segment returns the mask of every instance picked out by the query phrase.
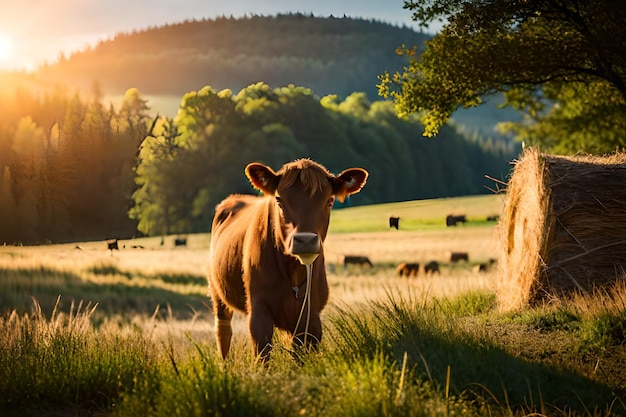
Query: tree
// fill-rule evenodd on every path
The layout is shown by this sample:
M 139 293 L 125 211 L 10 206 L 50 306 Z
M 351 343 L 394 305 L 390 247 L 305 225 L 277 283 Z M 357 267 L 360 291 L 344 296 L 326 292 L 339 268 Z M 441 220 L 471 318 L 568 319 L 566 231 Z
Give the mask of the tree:
M 180 165 L 177 160 L 180 155 L 181 149 L 178 143 L 179 137 L 178 131 L 170 119 L 159 120 L 153 131 L 154 136 L 147 136 L 141 146 L 139 154 L 139 161 L 136 171 L 135 181 L 138 187 L 132 195 L 135 204 L 129 211 L 129 217 L 138 221 L 137 229 L 141 232 L 150 235 L 165 235 L 175 232 L 184 231 L 188 224 L 184 224 L 184 217 L 181 213 L 184 202 L 178 194 L 184 185 L 178 171 Z
M 446 21 L 442 31 L 427 42 L 425 50 L 419 56 L 414 49 L 403 48 L 399 52 L 408 56 L 409 62 L 402 72 L 381 74 L 380 95 L 393 98 L 399 115 L 420 113 L 427 137 L 435 135 L 457 108 L 480 105 L 484 96 L 503 93 L 507 104 L 524 112 L 526 119 L 523 124 L 503 126 L 516 132 L 519 138 L 562 152 L 607 152 L 626 145 L 626 136 L 622 134 L 626 121 L 626 10 L 620 0 L 427 0 L 423 1 L 405 1 L 405 7 L 413 12 L 413 19 L 424 26 L 435 20 Z

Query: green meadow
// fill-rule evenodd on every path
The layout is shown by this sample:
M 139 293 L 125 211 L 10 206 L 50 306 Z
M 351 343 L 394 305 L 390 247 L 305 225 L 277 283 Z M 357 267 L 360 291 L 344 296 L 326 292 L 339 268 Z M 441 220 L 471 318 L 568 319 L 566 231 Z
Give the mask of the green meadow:
M 120 241 L 120 251 L 108 251 L 105 242 L 80 242 L 73 244 L 25 247 L 0 246 L 0 401 L 0 416 L 483 416 L 605 416 L 626 414 L 626 289 L 622 284 L 600 292 L 510 313 L 499 313 L 494 289 L 498 269 L 477 273 L 473 266 L 497 256 L 496 223 L 486 221 L 486 217 L 500 212 L 501 196 L 487 196 L 408 202 L 335 210 L 325 248 L 331 298 L 323 314 L 324 336 L 319 351 L 304 355 L 292 352 L 283 334 L 276 332 L 274 354 L 267 367 L 257 364 L 249 346 L 245 316 L 238 314 L 234 320 L 233 348 L 227 361 L 222 361 L 215 346 L 205 274 L 210 235 L 189 235 L 187 247 L 175 247 L 171 236 Z M 397 277 L 394 268 L 400 262 L 423 262 L 438 260 L 442 274 Z M 343 266 L 340 260 L 345 253 L 369 256 L 374 267 Z M 446 214 L 465 214 L 469 222 L 454 228 L 445 226 Z M 449 251 L 467 251 L 470 261 L 457 264 L 448 262 Z M 388 228 L 389 215 L 400 216 L 400 230 Z

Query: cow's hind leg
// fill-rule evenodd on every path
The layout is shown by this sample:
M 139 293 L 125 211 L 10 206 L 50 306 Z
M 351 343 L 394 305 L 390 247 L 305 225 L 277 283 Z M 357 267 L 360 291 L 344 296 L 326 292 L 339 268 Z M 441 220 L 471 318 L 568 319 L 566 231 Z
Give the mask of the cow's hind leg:
M 215 321 L 215 330 L 218 350 L 224 360 L 227 356 L 230 349 L 232 335 L 232 330 L 231 323 L 233 315 L 233 311 L 229 307 L 224 304 L 222 300 L 215 296 L 213 298 L 213 306 Z

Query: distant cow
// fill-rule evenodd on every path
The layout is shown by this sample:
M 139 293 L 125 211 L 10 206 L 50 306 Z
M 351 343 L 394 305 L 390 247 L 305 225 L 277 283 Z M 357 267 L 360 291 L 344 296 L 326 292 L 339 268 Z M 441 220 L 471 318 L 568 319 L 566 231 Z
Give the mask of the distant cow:
M 348 169 L 335 176 L 319 164 L 308 159 L 301 159 L 284 165 L 277 173 L 261 163 L 251 163 L 244 170 L 253 186 L 263 192 L 263 197 L 247 195 L 230 195 L 217 206 L 212 226 L 208 280 L 213 303 L 217 348 L 224 359 L 230 350 L 232 334 L 231 322 L 235 309 L 248 314 L 248 325 L 255 353 L 264 361 L 269 359 L 274 328 L 286 330 L 295 346 L 316 347 L 322 336 L 320 313 L 329 298 L 322 246 L 327 234 L 331 210 L 335 199 L 343 202 L 347 196 L 359 192 L 366 182 L 368 172 L 359 168 Z M 307 282 L 307 268 L 311 268 L 311 280 Z
M 498 221 L 500 216 L 498 215 L 491 215 L 486 217 L 486 221 L 492 222 L 496 222 Z
M 391 216 L 389 218 L 389 227 L 395 227 L 396 230 L 400 229 L 399 228 L 399 222 L 400 218 L 399 217 Z
M 450 262 L 455 263 L 461 261 L 469 261 L 469 256 L 467 252 L 451 252 L 449 258 Z
M 109 250 L 112 252 L 114 250 L 119 250 L 118 241 L 118 239 L 110 239 L 106 241 L 108 249 Z
M 446 218 L 446 226 L 450 227 L 451 226 L 457 226 L 458 223 L 466 223 L 467 221 L 466 215 L 448 215 Z
M 420 264 L 418 263 L 402 263 L 397 266 L 396 271 L 396 275 L 401 276 L 409 277 L 412 276 L 418 276 L 419 272 Z
M 174 243 L 174 244 L 176 247 L 181 246 L 186 246 L 187 244 L 187 238 L 175 238 Z
M 438 262 L 433 260 L 429 262 L 424 265 L 424 272 L 426 275 L 431 274 L 436 274 L 434 273 L 440 274 L 439 264 Z
M 350 264 L 363 266 L 361 265 L 369 265 L 369 267 L 373 267 L 373 265 L 369 258 L 365 256 L 355 255 L 347 255 L 343 257 L 344 268 L 346 268 Z

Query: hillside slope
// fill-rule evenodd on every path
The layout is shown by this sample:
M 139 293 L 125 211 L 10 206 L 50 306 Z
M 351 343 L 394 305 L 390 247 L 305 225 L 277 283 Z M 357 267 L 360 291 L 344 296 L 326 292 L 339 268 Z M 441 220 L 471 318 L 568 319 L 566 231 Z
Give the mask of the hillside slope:
M 399 45 L 421 45 L 429 37 L 407 28 L 401 28 L 378 22 L 346 18 L 320 18 L 295 14 L 272 17 L 222 18 L 214 20 L 187 21 L 117 36 L 41 70 L 41 76 L 70 83 L 78 82 L 89 88 L 95 79 L 106 93 L 123 93 L 128 87 L 136 87 L 146 94 L 182 94 L 209 85 L 218 90 L 227 88 L 236 91 L 260 80 L 274 87 L 291 84 L 309 87 L 319 95 L 336 94 L 344 96 L 355 91 L 365 91 L 371 99 L 376 97 L 377 75 L 387 70 L 400 69 L 404 61 L 394 53 Z

